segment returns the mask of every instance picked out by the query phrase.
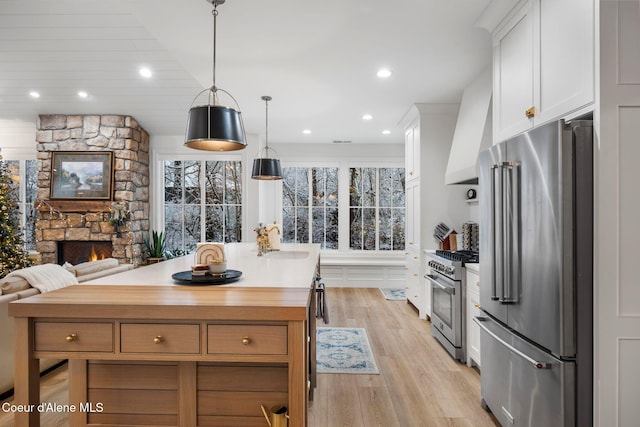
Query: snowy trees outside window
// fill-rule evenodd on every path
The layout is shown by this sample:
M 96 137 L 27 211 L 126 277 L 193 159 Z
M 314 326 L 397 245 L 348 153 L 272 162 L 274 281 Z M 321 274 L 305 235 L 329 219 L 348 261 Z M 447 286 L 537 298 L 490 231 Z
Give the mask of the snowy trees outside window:
M 164 201 L 165 233 L 167 237 L 167 250 L 191 252 L 199 241 L 217 242 L 239 242 L 242 237 L 242 163 L 238 161 L 207 161 L 186 160 L 182 161 L 164 161 Z
M 349 247 L 354 250 L 405 250 L 405 191 L 404 168 L 376 168 L 364 167 L 362 168 L 350 168 L 349 206 L 350 228 Z
M 337 167 L 284 167 L 283 169 L 282 205 L 283 231 L 283 242 L 320 243 L 323 249 L 333 249 L 371 251 L 375 250 L 382 251 L 405 250 L 405 168 L 351 167 L 342 171 Z M 340 188 L 348 188 L 348 197 L 340 198 Z M 343 218 L 344 225 L 339 223 L 339 218 Z
M 323 249 L 338 249 L 338 168 L 332 167 L 315 167 L 311 168 L 299 167 L 284 167 L 283 172 L 282 202 L 283 210 L 283 242 L 312 243 L 320 243 Z

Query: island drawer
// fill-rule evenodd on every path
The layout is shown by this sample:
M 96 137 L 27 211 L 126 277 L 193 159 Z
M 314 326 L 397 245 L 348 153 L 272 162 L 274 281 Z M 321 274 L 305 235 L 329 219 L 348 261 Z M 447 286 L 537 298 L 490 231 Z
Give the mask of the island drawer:
M 200 353 L 200 324 L 194 324 L 135 323 L 122 323 L 120 327 L 121 339 L 121 347 L 120 351 L 123 353 L 153 353 L 176 354 L 196 354 Z
M 71 351 L 84 352 L 113 352 L 113 323 L 73 322 L 51 322 L 37 321 L 34 326 L 35 332 L 35 351 L 67 352 Z
M 209 324 L 207 327 L 207 352 L 210 354 L 246 354 L 279 355 L 287 354 L 287 326 L 281 325 L 249 325 L 227 324 Z

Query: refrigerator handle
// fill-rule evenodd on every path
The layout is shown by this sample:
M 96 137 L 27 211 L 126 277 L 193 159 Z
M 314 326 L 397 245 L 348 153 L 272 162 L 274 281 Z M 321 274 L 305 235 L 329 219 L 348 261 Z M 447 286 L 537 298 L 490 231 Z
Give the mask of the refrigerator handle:
M 515 162 L 504 162 L 503 167 L 506 177 L 506 187 L 505 189 L 506 201 L 504 208 L 504 234 L 503 238 L 505 249 L 503 256 L 509 256 L 509 262 L 504 262 L 503 294 L 500 302 L 507 303 L 513 303 L 517 302 L 517 292 L 514 288 L 518 281 L 520 265 L 519 264 L 519 253 L 517 245 L 518 239 L 518 219 L 520 214 L 518 211 L 519 201 L 519 185 L 517 169 L 519 163 Z
M 477 317 L 473 317 L 473 321 L 484 331 L 506 348 L 513 353 L 517 355 L 533 365 L 534 368 L 539 369 L 550 369 L 554 363 L 538 361 L 528 356 L 497 336 L 497 335 L 488 329 L 482 322 L 487 318 Z
M 491 246 L 492 251 L 491 274 L 491 300 L 499 300 L 500 298 L 497 294 L 498 278 L 497 274 L 499 270 L 497 267 L 498 254 L 497 245 L 498 241 L 497 234 L 497 225 L 502 223 L 501 219 L 496 221 L 496 215 L 502 215 L 502 207 L 496 208 L 496 175 L 498 172 L 501 181 L 501 169 L 500 165 L 494 165 L 491 166 L 491 231 L 492 229 L 491 238 L 492 239 Z

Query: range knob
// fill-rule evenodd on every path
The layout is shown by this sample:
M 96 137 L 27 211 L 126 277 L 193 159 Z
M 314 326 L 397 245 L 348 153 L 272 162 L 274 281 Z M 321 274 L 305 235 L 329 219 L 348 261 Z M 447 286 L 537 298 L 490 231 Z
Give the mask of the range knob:
M 455 271 L 455 268 L 453 267 L 446 267 L 445 269 L 445 273 L 451 275 L 453 275 Z

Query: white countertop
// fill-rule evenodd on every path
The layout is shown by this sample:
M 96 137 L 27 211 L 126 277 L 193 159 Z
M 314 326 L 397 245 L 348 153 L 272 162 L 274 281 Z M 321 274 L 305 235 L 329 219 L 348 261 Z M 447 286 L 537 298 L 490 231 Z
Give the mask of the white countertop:
M 231 243 L 225 245 L 225 257 L 228 269 L 241 271 L 242 275 L 239 280 L 223 286 L 262 287 L 309 287 L 313 281 L 320 254 L 320 244 L 282 244 L 280 251 L 266 253 L 262 256 L 257 256 L 257 245 L 252 243 Z M 178 285 L 171 277 L 174 273 L 190 270 L 195 261 L 195 253 L 184 256 L 145 266 L 82 283 L 85 284 L 134 285 Z
M 478 263 L 465 263 L 465 268 L 468 270 L 477 274 L 480 274 L 480 264 Z

